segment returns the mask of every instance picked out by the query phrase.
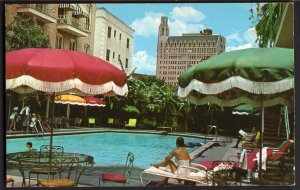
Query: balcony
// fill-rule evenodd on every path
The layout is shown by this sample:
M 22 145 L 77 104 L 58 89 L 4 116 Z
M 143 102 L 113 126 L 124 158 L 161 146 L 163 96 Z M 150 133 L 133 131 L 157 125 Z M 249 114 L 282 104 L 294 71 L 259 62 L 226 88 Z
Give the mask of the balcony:
M 39 21 L 43 23 L 56 23 L 56 19 L 50 15 L 46 8 L 45 9 L 45 5 L 41 4 L 20 4 L 18 8 L 17 9 L 17 13 L 21 13 L 28 16 L 33 17 L 34 17 Z
M 78 19 L 71 17 L 68 18 L 62 15 L 60 15 L 57 20 L 58 26 L 57 24 L 57 29 L 59 29 L 63 31 L 78 37 L 87 37 L 88 35 L 88 27 L 86 23 L 83 23 L 78 20 Z

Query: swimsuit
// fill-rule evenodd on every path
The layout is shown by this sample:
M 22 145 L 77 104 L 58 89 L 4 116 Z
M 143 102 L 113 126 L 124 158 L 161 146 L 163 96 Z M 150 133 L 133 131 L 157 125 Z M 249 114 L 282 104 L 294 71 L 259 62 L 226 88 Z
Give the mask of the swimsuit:
M 187 168 L 182 168 L 178 166 L 185 166 L 189 167 L 190 166 L 189 161 L 190 160 L 174 160 L 176 161 L 177 169 L 174 174 L 178 175 L 179 176 L 189 176 L 190 174 L 190 170 Z

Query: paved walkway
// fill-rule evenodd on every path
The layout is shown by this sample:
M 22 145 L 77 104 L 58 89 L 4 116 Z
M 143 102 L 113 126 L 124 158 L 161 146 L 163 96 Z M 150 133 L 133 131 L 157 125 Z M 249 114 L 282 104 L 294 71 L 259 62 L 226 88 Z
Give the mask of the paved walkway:
M 228 160 L 230 156 L 235 155 L 238 149 L 231 148 L 235 142 L 235 140 L 227 137 L 218 137 L 216 142 L 213 136 L 209 136 L 207 139 L 207 144 L 200 147 L 190 154 L 192 158 L 195 163 L 202 161 L 224 160 Z M 110 132 L 116 131 L 119 132 L 149 133 L 156 134 L 161 134 L 163 131 L 147 130 L 142 130 L 138 129 L 134 130 L 119 129 L 113 128 L 76 128 L 72 129 L 54 129 L 54 135 L 75 134 L 89 133 Z M 109 172 L 118 173 L 122 173 L 122 169 L 119 167 L 95 167 L 86 174 L 81 177 L 79 182 L 80 186 L 98 186 L 99 182 L 99 178 L 100 174 Z M 140 168 L 134 168 L 132 173 L 130 182 L 124 186 L 141 186 L 140 177 L 140 173 L 144 170 Z M 7 171 L 7 174 L 13 176 L 15 180 L 15 187 L 20 187 L 22 178 L 20 176 L 20 171 L 11 169 Z M 36 134 L 23 134 L 15 132 L 7 133 L 7 138 L 15 138 L 36 136 Z M 198 137 L 205 138 L 205 136 L 200 134 L 184 132 L 175 132 L 167 134 L 171 135 L 179 135 L 193 137 Z M 122 186 L 122 184 L 110 183 L 105 183 L 105 186 Z M 45 136 L 51 133 L 44 133 Z M 157 180 L 161 179 L 157 177 Z M 34 180 L 32 183 L 34 184 Z

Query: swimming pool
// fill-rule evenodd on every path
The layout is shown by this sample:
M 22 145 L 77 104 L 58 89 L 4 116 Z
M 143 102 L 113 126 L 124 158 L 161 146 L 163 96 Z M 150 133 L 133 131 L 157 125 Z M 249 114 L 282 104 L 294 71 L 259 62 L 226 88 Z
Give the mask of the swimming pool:
M 117 165 L 124 164 L 128 152 L 134 153 L 135 157 L 134 166 L 146 168 L 152 163 L 163 161 L 165 157 L 172 149 L 176 148 L 175 143 L 178 136 L 168 135 L 145 134 L 129 133 L 122 133 L 107 132 L 103 133 L 84 134 L 76 135 L 71 135 L 53 136 L 53 145 L 60 145 L 64 147 L 65 152 L 73 152 L 91 155 L 95 158 L 96 165 L 101 166 Z M 9 153 L 24 151 L 26 148 L 26 142 L 31 141 L 34 147 L 38 149 L 42 145 L 49 144 L 49 137 L 35 137 L 31 138 L 26 138 L 6 139 L 6 152 Z M 198 138 L 184 137 L 185 142 L 196 142 L 203 143 L 205 140 Z M 193 148 L 186 148 L 190 153 L 198 147 Z

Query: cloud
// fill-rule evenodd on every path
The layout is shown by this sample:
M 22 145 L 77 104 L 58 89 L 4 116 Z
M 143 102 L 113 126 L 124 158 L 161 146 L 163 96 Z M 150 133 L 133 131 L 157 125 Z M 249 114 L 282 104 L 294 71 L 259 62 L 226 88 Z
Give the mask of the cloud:
M 255 27 L 251 27 L 253 28 L 250 28 L 246 31 L 244 32 L 243 37 L 245 41 L 251 43 L 255 43 L 255 41 L 257 37 Z
M 140 19 L 139 18 L 133 21 L 133 22 L 130 26 L 135 30 L 135 34 L 138 35 L 145 36 L 147 37 L 153 35 L 157 35 L 158 31 L 158 28 L 161 20 L 161 16 L 165 15 L 162 13 L 146 12 L 145 15 L 145 17 Z
M 156 73 L 156 58 L 148 54 L 147 51 L 143 50 L 141 51 L 137 51 L 137 52 L 133 54 L 132 63 L 133 63 L 132 66 L 133 69 L 136 68 L 136 73 L 138 73 L 150 75 L 155 75 Z
M 255 42 L 257 37 L 256 35 L 256 31 L 254 27 L 252 27 L 243 32 L 242 38 L 237 32 L 226 36 L 227 43 L 226 46 L 226 52 L 237 50 L 241 50 L 242 49 L 258 47 L 256 42 Z
M 234 42 L 235 41 L 241 43 L 242 41 L 242 40 L 238 33 L 237 32 L 232 34 L 231 34 L 227 36 L 226 37 L 227 42 L 229 42 L 233 41 Z
M 183 33 L 188 33 L 199 32 L 206 27 L 201 23 L 206 17 L 202 12 L 192 7 L 183 6 L 181 7 L 174 7 L 168 15 L 164 15 L 163 13 L 155 12 L 146 12 L 143 18 L 138 18 L 134 20 L 130 26 L 135 30 L 135 35 L 138 35 L 146 37 L 153 36 L 157 36 L 158 32 L 158 28 L 160 24 L 161 20 L 161 16 L 168 16 L 168 22 L 170 29 L 170 35 L 180 35 Z
M 181 7 L 174 7 L 171 12 L 170 14 L 172 19 L 175 20 L 179 20 L 189 22 L 199 22 L 205 19 L 206 17 L 202 12 L 192 7 L 183 6 Z

